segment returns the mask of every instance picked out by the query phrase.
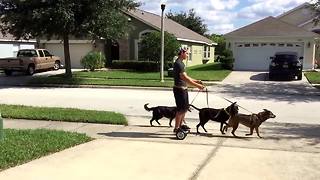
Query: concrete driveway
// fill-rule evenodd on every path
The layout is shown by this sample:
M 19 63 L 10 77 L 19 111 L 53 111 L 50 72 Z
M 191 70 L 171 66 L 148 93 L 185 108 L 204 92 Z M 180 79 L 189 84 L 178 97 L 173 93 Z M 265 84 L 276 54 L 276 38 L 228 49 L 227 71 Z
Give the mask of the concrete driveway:
M 268 72 L 263 72 L 241 71 L 234 71 L 227 77 L 226 77 L 218 87 L 219 88 L 213 87 L 210 89 L 221 92 L 238 93 L 255 94 L 285 94 L 296 95 L 294 94 L 303 95 L 320 95 L 320 91 L 312 86 L 311 86 L 305 76 L 303 76 L 302 80 L 284 81 L 270 81 L 268 78 Z

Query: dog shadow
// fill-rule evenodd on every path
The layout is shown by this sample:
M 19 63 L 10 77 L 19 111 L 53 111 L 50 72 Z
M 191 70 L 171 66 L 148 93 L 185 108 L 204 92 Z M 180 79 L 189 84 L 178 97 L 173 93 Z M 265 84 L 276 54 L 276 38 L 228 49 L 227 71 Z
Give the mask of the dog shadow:
M 236 136 L 237 137 L 230 135 L 226 134 L 224 135 L 220 135 L 208 133 L 200 133 L 193 132 L 189 133 L 192 134 L 196 136 L 200 136 L 214 138 L 224 138 L 237 139 L 248 140 L 252 138 L 250 137 Z
M 269 126 L 263 127 L 264 130 L 270 132 L 270 135 L 262 138 L 264 139 L 279 140 L 286 139 L 290 140 L 303 139 L 307 140 L 307 144 L 310 145 L 316 145 L 320 144 L 320 125 L 298 124 L 284 124 L 278 125 L 273 123 L 269 123 L 273 126 Z

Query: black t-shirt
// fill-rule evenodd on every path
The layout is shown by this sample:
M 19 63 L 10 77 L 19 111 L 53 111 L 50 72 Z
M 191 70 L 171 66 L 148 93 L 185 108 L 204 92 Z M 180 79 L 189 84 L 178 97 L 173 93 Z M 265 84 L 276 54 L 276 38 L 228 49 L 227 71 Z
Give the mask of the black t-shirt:
M 181 61 L 183 60 L 177 59 L 174 64 L 173 70 L 174 74 L 174 85 L 177 86 L 186 86 L 186 82 L 181 79 L 180 77 L 180 73 L 186 72 L 185 71 L 185 66 L 183 62 Z

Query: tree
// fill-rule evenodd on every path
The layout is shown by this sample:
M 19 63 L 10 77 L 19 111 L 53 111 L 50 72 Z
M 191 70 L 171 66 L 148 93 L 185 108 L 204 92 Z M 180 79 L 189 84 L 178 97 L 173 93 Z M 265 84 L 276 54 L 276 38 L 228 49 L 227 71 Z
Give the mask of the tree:
M 318 25 L 318 24 L 320 20 L 320 16 L 319 18 L 320 12 L 320 0 L 315 1 L 312 5 L 311 3 L 310 6 L 308 6 L 310 9 L 314 11 L 314 16 L 313 21 L 314 25 Z
M 188 13 L 182 11 L 179 13 L 172 13 L 170 10 L 170 12 L 166 14 L 166 17 L 173 20 L 182 25 L 198 33 L 198 34 L 205 35 L 206 32 L 208 31 L 207 26 L 207 25 L 202 22 L 204 21 L 201 17 L 197 16 L 194 10 L 195 9 L 190 9 Z
M 218 44 L 215 48 L 215 53 L 218 55 L 222 55 L 224 50 L 226 49 L 226 41 L 223 35 L 212 34 L 210 37 L 210 38 L 212 41 L 217 43 Z
M 27 39 L 45 37 L 48 39 L 55 38 L 62 39 L 64 44 L 64 48 L 66 71 L 66 77 L 72 77 L 69 48 L 69 36 L 80 37 L 89 37 L 93 39 L 99 39 L 103 38 L 107 39 L 118 38 L 122 37 L 126 32 L 129 26 L 126 18 L 122 11 L 132 9 L 140 5 L 132 0 L 57 0 L 0 0 L 0 17 L 1 25 L 0 29 L 3 34 L 9 33 L 13 35 L 18 39 Z
M 139 59 L 151 61 L 154 61 L 158 63 L 160 62 L 161 48 L 161 32 L 151 32 L 143 37 L 142 41 L 140 42 Z M 164 40 L 164 63 L 166 68 L 168 68 L 168 64 L 173 62 L 173 59 L 176 55 L 178 50 L 181 45 L 177 40 L 175 36 L 165 32 Z

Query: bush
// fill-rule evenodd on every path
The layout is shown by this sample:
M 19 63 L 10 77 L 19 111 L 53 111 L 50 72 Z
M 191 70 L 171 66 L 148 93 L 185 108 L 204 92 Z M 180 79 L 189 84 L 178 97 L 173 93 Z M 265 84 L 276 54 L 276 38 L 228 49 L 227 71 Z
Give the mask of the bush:
M 116 69 L 127 69 L 139 71 L 148 72 L 154 72 L 159 71 L 160 67 L 159 63 L 152 61 L 143 61 L 125 60 L 113 60 L 112 63 L 111 68 Z
M 228 49 L 225 49 L 222 54 L 222 55 L 217 57 L 217 61 L 220 62 L 221 62 L 222 68 L 232 70 L 233 68 L 234 59 L 233 56 L 232 51 Z
M 86 56 L 82 58 L 80 62 L 82 66 L 86 69 L 90 69 L 88 70 L 93 71 L 96 69 L 99 69 L 103 67 L 104 67 L 105 61 L 105 56 L 100 52 L 89 52 Z

